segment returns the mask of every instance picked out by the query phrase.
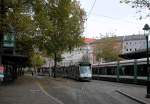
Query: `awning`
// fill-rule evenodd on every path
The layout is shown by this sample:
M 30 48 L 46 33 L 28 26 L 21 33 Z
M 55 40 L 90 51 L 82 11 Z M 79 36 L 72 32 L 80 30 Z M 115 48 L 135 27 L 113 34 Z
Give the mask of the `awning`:
M 119 57 L 126 59 L 135 59 L 146 58 L 147 57 L 146 50 L 145 48 L 144 50 L 140 50 L 133 52 L 122 54 L 119 55 Z M 149 48 L 149 52 L 148 56 L 150 57 L 150 50 Z
M 5 64 L 10 64 L 22 66 L 26 66 L 28 61 L 28 57 L 24 55 L 20 55 L 14 54 L 16 55 L 8 54 L 3 54 L 2 57 L 2 63 Z

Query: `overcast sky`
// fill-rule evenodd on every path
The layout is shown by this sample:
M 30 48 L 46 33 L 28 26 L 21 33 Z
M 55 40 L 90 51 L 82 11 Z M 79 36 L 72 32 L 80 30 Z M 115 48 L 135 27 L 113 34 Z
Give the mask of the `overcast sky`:
M 131 7 L 131 6 L 124 4 L 120 4 L 119 1 L 121 0 L 96 0 L 95 6 L 94 7 L 91 13 L 90 12 L 90 11 L 95 0 L 79 0 L 81 4 L 82 8 L 84 8 L 87 13 L 88 16 L 87 17 L 88 19 L 85 24 L 85 29 L 84 36 L 93 38 L 97 37 L 99 38 L 101 33 L 103 35 L 110 33 L 113 33 L 119 36 L 124 35 L 130 35 L 134 34 L 143 33 L 142 27 L 143 28 L 145 23 L 148 23 L 149 18 L 140 20 L 138 18 L 140 17 L 141 13 L 136 13 L 137 10 L 132 8 Z

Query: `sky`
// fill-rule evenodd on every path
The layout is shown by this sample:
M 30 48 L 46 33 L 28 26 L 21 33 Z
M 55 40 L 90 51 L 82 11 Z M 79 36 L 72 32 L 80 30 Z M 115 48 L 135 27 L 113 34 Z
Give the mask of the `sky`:
M 141 20 L 139 20 L 139 17 L 144 14 L 140 13 L 136 13 L 138 10 L 134 8 L 131 8 L 131 5 L 123 4 L 122 5 L 119 1 L 121 0 L 96 0 L 96 2 L 93 8 L 93 10 L 92 7 L 93 5 L 95 0 L 79 0 L 82 8 L 86 11 L 87 15 L 87 20 L 85 24 L 85 29 L 84 33 L 83 33 L 85 37 L 94 38 L 100 38 L 106 35 L 110 34 L 114 34 L 118 36 L 127 35 L 140 34 L 138 33 L 142 34 L 144 33 L 142 29 L 143 28 L 145 23 L 149 24 L 149 18 L 145 18 Z M 91 12 L 91 8 L 92 10 Z

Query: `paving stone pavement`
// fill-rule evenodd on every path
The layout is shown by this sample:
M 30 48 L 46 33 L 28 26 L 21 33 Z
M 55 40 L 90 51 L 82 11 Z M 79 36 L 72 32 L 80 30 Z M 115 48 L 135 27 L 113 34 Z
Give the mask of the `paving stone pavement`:
M 34 76 L 26 75 L 24 76 L 19 78 L 15 81 L 6 85 L 0 85 L 0 104 L 108 104 L 108 102 L 112 104 L 126 104 L 128 101 L 128 104 L 139 104 L 135 102 L 131 100 L 130 100 L 122 95 L 122 96 L 115 92 L 115 88 L 137 98 L 147 102 L 143 104 L 150 104 L 150 99 L 145 98 L 146 92 L 146 87 L 142 86 L 127 84 L 116 83 L 103 81 L 94 81 L 94 80 L 90 82 L 76 82 L 76 81 L 59 78 L 53 79 L 55 78 L 44 77 L 40 76 L 36 77 Z
M 51 98 L 45 94 L 37 84 L 33 77 L 26 76 L 22 76 L 24 77 L 21 77 L 15 81 L 11 83 L 5 85 L 1 85 L 0 88 L 0 104 L 60 104 L 59 102 L 53 101 L 55 100 Z

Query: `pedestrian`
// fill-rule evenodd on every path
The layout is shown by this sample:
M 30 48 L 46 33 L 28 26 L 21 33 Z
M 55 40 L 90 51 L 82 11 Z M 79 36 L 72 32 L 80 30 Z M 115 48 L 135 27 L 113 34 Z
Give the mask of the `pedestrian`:
M 33 75 L 33 70 L 32 72 L 32 77 Z

